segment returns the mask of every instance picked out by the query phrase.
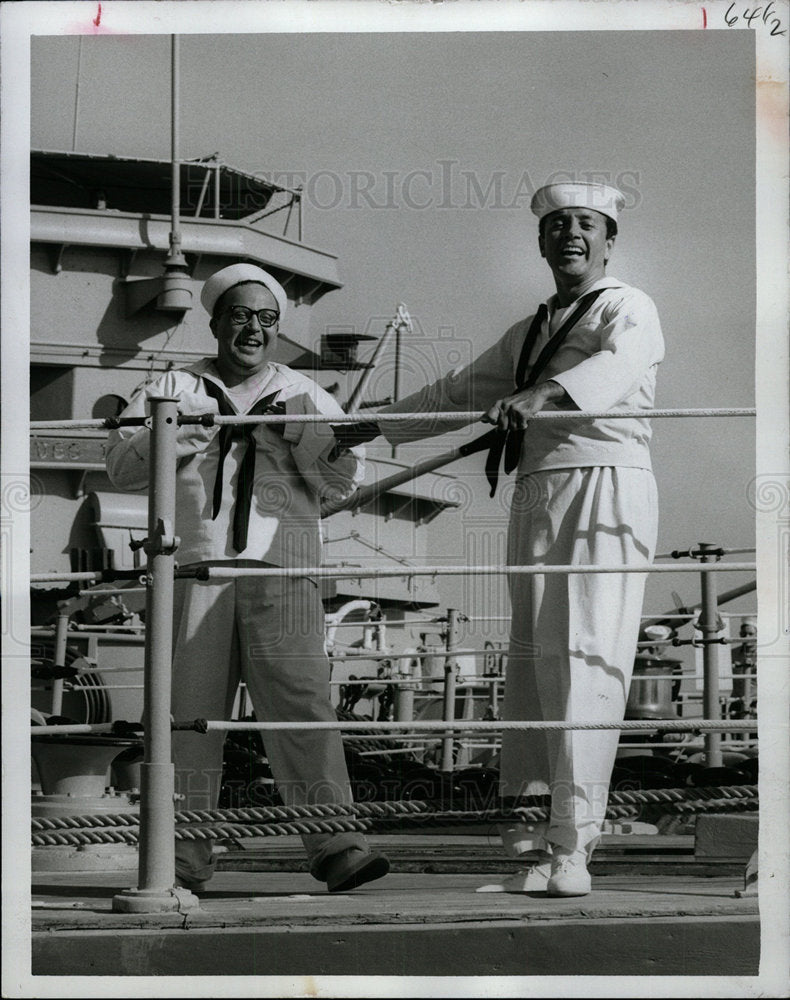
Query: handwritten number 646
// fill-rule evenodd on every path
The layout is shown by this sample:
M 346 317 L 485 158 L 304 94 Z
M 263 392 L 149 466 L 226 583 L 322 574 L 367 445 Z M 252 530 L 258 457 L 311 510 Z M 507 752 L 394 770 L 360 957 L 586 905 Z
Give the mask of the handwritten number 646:
M 787 35 L 787 30 L 781 30 L 781 22 L 778 17 L 772 16 L 774 7 L 773 0 L 764 8 L 758 7 L 752 10 L 744 9 L 742 15 L 732 13 L 736 5 L 732 3 L 725 13 L 724 17 L 726 24 L 730 27 L 734 26 L 738 20 L 742 18 L 745 22 L 747 26 L 752 27 L 755 20 L 761 21 L 762 23 L 767 25 L 770 19 L 772 26 L 770 35 Z

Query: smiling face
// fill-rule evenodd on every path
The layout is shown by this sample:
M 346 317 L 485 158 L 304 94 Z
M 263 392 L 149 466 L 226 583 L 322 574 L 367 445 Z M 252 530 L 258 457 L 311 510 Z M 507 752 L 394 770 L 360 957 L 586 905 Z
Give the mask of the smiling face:
M 539 238 L 540 251 L 553 272 L 558 288 L 584 288 L 605 276 L 605 267 L 613 248 L 615 236 L 607 236 L 607 217 L 601 213 L 587 208 L 568 208 L 552 212 L 543 221 Z
M 217 368 L 225 379 L 241 380 L 259 372 L 273 355 L 279 329 L 278 320 L 270 326 L 262 326 L 257 315 L 260 310 L 272 310 L 278 312 L 278 303 L 271 291 L 263 285 L 255 283 L 246 283 L 229 288 L 217 301 L 210 324 L 211 329 L 217 340 Z M 247 320 L 235 318 L 232 314 L 234 306 L 241 306 L 252 311 Z

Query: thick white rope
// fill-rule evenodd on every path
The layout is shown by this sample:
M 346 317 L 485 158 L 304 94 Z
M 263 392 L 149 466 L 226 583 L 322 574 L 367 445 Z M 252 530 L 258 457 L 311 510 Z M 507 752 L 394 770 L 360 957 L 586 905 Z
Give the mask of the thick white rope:
M 601 722 L 486 720 L 422 720 L 407 722 L 370 721 L 282 722 L 218 721 L 200 720 L 200 731 L 260 731 L 264 732 L 285 730 L 314 732 L 319 730 L 348 732 L 361 731 L 370 737 L 377 733 L 426 731 L 433 732 L 450 730 L 492 732 L 533 729 L 559 731 L 565 730 L 680 731 L 742 731 L 749 726 L 749 720 L 725 720 L 680 719 L 676 720 L 626 720 Z M 113 723 L 40 726 L 31 726 L 31 735 L 42 736 L 76 733 L 106 733 L 112 731 Z M 192 723 L 175 723 L 175 729 L 191 731 Z
M 356 579 L 413 577 L 418 576 L 446 576 L 470 574 L 487 576 L 498 575 L 548 575 L 600 573 L 605 574 L 638 573 L 756 572 L 756 562 L 742 563 L 701 563 L 697 565 L 655 564 L 642 566 L 581 564 L 569 566 L 543 565 L 515 566 L 409 566 L 368 568 L 294 567 L 261 568 L 228 566 L 200 566 L 200 580 L 235 579 L 246 577 Z M 31 574 L 30 583 L 66 581 L 102 580 L 101 571 L 93 573 L 51 573 Z
M 743 720 L 625 720 L 600 722 L 487 720 L 455 720 L 451 722 L 440 720 L 423 720 L 408 722 L 263 722 L 240 722 L 206 721 L 207 731 L 234 731 L 319 730 L 364 731 L 368 734 L 403 731 L 440 731 L 444 730 L 477 731 L 525 730 L 532 729 L 555 731 L 572 730 L 608 730 L 641 731 L 664 730 L 675 732 L 684 731 L 743 731 L 744 725 Z
M 544 565 L 511 566 L 409 566 L 369 568 L 343 568 L 321 567 L 300 568 L 296 567 L 266 569 L 214 566 L 205 567 L 207 579 L 234 579 L 246 576 L 303 577 L 340 579 L 409 577 L 414 576 L 446 576 L 470 574 L 487 576 L 500 575 L 535 575 L 590 574 L 597 573 L 610 574 L 631 573 L 756 571 L 756 562 L 744 563 L 704 563 L 697 565 L 656 564 L 643 566 L 623 565 L 602 566 L 593 564 L 581 564 L 568 566 Z
M 333 415 L 315 414 L 267 414 L 255 416 L 227 416 L 213 415 L 213 425 L 218 426 L 224 425 L 302 423 L 329 423 L 334 424 L 357 423 L 363 420 L 390 424 L 417 420 L 424 421 L 445 422 L 456 421 L 473 423 L 481 420 L 482 414 L 478 412 L 458 411 L 439 411 L 435 412 L 390 413 L 346 413 Z M 756 407 L 741 408 L 708 408 L 690 409 L 678 408 L 581 411 L 571 410 L 541 411 L 531 416 L 528 420 L 580 419 L 675 418 L 756 416 Z M 70 429 L 106 429 L 107 425 L 104 419 L 30 421 L 30 431 Z

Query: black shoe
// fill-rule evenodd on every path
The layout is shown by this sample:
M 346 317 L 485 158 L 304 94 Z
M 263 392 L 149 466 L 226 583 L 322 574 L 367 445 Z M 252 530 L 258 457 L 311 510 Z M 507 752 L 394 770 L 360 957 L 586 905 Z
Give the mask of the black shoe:
M 327 888 L 330 893 L 345 892 L 386 875 L 390 869 L 389 861 L 384 855 L 359 848 L 353 847 L 340 852 L 329 859 L 326 869 Z

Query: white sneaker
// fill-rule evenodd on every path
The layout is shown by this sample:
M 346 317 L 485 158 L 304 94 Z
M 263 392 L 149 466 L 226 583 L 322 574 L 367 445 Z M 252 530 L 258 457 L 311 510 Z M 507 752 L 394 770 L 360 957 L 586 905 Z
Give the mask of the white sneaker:
M 479 892 L 522 893 L 533 892 L 545 892 L 551 872 L 551 860 L 539 861 L 504 878 L 500 882 L 481 886 L 474 891 Z
M 546 888 L 547 894 L 554 897 L 569 897 L 587 895 L 591 890 L 591 878 L 587 869 L 587 854 L 585 850 L 577 850 L 573 851 L 555 846 L 552 858 L 551 871 Z

